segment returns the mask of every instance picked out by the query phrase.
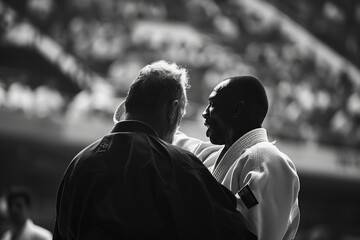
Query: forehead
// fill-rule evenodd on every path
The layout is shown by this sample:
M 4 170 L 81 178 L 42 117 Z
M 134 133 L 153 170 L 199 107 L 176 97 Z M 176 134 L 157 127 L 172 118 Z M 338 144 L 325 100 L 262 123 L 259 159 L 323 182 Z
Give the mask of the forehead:
M 226 80 L 217 85 L 213 90 L 209 96 L 209 100 L 220 100 L 224 98 L 224 97 L 229 94 L 225 94 L 225 92 L 229 92 L 224 90 L 227 89 L 229 82 L 230 81 Z

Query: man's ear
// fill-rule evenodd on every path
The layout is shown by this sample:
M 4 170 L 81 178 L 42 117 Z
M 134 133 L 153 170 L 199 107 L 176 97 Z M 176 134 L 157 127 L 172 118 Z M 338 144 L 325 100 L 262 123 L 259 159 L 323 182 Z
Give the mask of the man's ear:
M 178 100 L 174 100 L 168 105 L 167 112 L 167 121 L 168 119 L 169 123 L 172 123 L 177 116 L 176 117 L 177 113 L 177 110 L 179 106 L 179 102 Z
M 233 115 L 234 118 L 238 118 L 243 112 L 245 108 L 245 102 L 241 100 L 242 101 L 238 101 L 236 102 L 234 110 Z

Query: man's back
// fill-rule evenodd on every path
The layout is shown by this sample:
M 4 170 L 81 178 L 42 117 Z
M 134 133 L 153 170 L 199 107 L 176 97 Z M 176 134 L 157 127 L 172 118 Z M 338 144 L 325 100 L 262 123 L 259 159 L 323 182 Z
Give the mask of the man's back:
M 229 191 L 216 182 L 211 175 L 198 159 L 191 154 L 167 144 L 159 139 L 154 131 L 143 123 L 133 121 L 119 122 L 112 132 L 79 153 L 70 164 L 61 183 L 58 194 L 57 211 L 57 216 L 53 239 L 136 239 L 140 238 L 161 239 L 241 239 L 246 236 L 252 237 L 242 224 L 242 219 L 240 214 L 236 212 L 234 198 Z

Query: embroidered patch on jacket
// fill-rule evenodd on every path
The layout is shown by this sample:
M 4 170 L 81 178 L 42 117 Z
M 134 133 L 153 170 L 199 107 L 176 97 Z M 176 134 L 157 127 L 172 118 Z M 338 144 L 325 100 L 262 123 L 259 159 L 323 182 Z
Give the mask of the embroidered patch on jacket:
M 237 194 L 241 199 L 244 203 L 248 209 L 249 209 L 255 206 L 259 203 L 256 198 L 252 191 L 251 190 L 248 184 L 241 189 L 237 192 Z
M 107 150 L 110 145 L 109 141 L 107 139 L 103 139 L 100 143 L 97 152 L 103 152 Z

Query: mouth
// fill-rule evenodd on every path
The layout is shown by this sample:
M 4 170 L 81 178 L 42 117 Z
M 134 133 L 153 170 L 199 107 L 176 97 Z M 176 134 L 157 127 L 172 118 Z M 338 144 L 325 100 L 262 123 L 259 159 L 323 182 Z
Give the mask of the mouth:
M 209 121 L 205 121 L 204 124 L 207 129 L 205 135 L 206 133 L 207 138 L 208 137 L 210 136 L 210 122 Z

